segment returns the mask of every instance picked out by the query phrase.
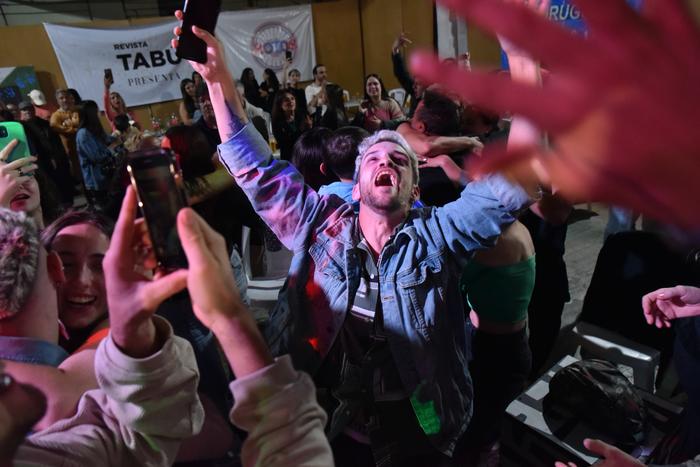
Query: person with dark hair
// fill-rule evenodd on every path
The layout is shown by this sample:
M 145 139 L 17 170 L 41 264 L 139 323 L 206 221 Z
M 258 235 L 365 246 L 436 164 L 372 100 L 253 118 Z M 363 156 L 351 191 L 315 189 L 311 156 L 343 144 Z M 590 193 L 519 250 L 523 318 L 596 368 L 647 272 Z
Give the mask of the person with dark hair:
M 407 99 L 410 99 L 410 108 L 407 114 L 407 118 L 412 118 L 426 88 L 420 81 L 411 76 L 407 69 L 403 56 L 401 54 L 401 49 L 411 42 L 403 31 L 394 41 L 392 45 L 392 59 L 394 75 L 406 92 Z
M 324 92 L 319 99 L 323 105 L 316 107 L 316 111 L 313 116 L 314 126 L 324 127 L 333 130 L 345 126 L 349 124 L 344 102 L 343 89 L 339 86 L 335 84 L 327 84 Z M 327 109 L 323 113 L 324 104 Z
M 325 169 L 324 163 L 325 155 L 325 147 L 332 135 L 332 131 L 326 128 L 320 127 L 311 129 L 300 136 L 293 146 L 292 163 L 302 175 L 306 184 L 315 190 L 318 191 L 321 186 L 334 181 L 336 177 Z
M 65 206 L 72 206 L 75 190 L 70 171 L 70 166 L 66 152 L 59 136 L 51 127 L 47 121 L 35 115 L 34 106 L 28 102 L 20 103 L 20 108 L 26 133 L 37 156 L 39 166 L 46 176 L 55 187 L 61 203 Z
M 243 69 L 239 81 L 244 85 L 244 96 L 248 102 L 263 109 L 262 100 L 260 96 L 260 87 L 255 76 L 254 70 L 250 67 Z
M 484 146 L 476 138 L 459 136 L 454 136 L 459 130 L 459 124 L 458 105 L 448 97 L 434 91 L 425 91 L 413 117 L 407 121 L 400 122 L 396 130 L 407 140 L 413 150 L 424 159 L 436 159 L 427 162 L 421 169 L 421 200 L 428 205 L 441 206 L 459 197 L 461 186 L 455 184 L 439 164 L 442 155 L 454 157 Z
M 67 91 L 72 97 L 73 101 L 73 105 L 77 106 L 81 106 L 83 103 L 83 101 L 79 93 L 76 89 L 70 88 L 68 88 Z
M 77 148 L 88 202 L 97 209 L 102 209 L 106 202 L 106 193 L 117 163 L 115 152 L 121 141 L 108 135 L 103 128 L 99 117 L 97 104 L 93 101 L 87 99 L 79 110 L 80 120 L 80 128 L 76 136 Z
M 352 125 L 361 126 L 371 133 L 384 127 L 384 122 L 405 118 L 399 105 L 393 98 L 389 97 L 383 82 L 378 74 L 370 74 L 365 77 L 364 86 L 364 99 L 360 105 L 360 110 L 356 115 Z
M 206 85 L 203 80 L 201 75 L 197 72 L 193 70 L 191 77 L 192 80 L 195 85 L 195 88 L 199 88 L 202 86 L 206 86 Z
M 105 254 L 108 249 L 113 229 L 113 221 L 94 211 L 68 211 L 46 227 L 41 234 L 41 241 L 48 252 L 56 252 L 61 259 L 65 280 L 57 285 L 58 308 L 59 316 L 67 331 L 59 340 L 59 344 L 71 354 L 84 345 L 95 346 L 107 335 L 109 324 L 106 294 L 102 263 Z
M 310 115 L 314 115 L 316 111 L 316 107 L 324 105 L 322 101 L 325 99 L 325 86 L 330 83 L 327 79 L 327 74 L 325 65 L 321 64 L 317 64 L 312 69 L 314 81 L 305 88 L 305 94 L 307 105 L 307 110 Z
M 322 196 L 335 195 L 349 203 L 353 203 L 352 194 L 353 180 L 358 148 L 363 139 L 370 135 L 367 131 L 359 127 L 350 126 L 336 129 L 325 144 L 322 172 L 335 175 L 339 180 L 320 187 L 317 192 Z
M 306 98 L 305 90 L 298 86 L 301 79 L 301 74 L 299 70 L 295 68 L 288 70 L 290 62 L 286 60 L 283 70 L 284 88 L 290 90 L 294 93 L 297 103 L 301 109 L 308 109 Z
M 272 130 L 278 146 L 280 150 L 280 155 L 283 160 L 291 161 L 293 146 L 297 139 L 306 131 L 311 128 L 312 124 L 311 120 L 305 110 L 298 108 L 294 94 L 288 90 L 282 90 L 277 93 L 273 106 L 271 118 L 272 122 Z
M 140 125 L 133 112 L 129 111 L 123 98 L 119 92 L 110 92 L 110 89 L 114 82 L 113 77 L 105 76 L 104 79 L 104 90 L 103 101 L 105 116 L 112 126 L 112 131 L 116 130 L 115 121 L 116 116 L 121 115 L 126 115 L 129 119 L 129 120 L 134 122 L 133 125 L 140 129 Z
M 195 121 L 193 125 L 200 129 L 205 134 L 211 150 L 210 154 L 213 154 L 216 150 L 216 148 L 221 142 L 211 101 L 208 88 L 205 86 L 198 88 L 196 98 L 198 106 L 202 115 Z
M 199 108 L 196 99 L 196 95 L 197 89 L 193 80 L 185 78 L 181 81 L 180 86 L 182 101 L 179 106 L 179 111 L 180 119 L 185 125 L 189 125 L 193 124 L 199 116 L 198 113 Z
M 270 112 L 274 101 L 274 97 L 280 88 L 280 84 L 275 72 L 269 68 L 263 70 L 263 80 L 260 84 L 259 89 L 259 93 L 262 104 L 262 108 L 267 112 Z

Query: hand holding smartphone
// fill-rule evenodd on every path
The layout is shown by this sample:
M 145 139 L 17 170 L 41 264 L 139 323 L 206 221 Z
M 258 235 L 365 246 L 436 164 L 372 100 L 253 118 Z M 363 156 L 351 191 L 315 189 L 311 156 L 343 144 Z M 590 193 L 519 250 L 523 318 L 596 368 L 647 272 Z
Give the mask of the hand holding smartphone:
M 105 69 L 104 72 L 104 79 L 105 85 L 110 86 L 114 83 L 114 81 L 113 74 L 111 69 Z
M 213 35 L 216 25 L 221 6 L 221 0 L 186 0 L 183 9 L 183 19 L 181 27 L 182 32 L 178 39 L 178 46 L 176 50 L 176 55 L 181 58 L 201 63 L 206 63 L 207 58 L 206 51 L 207 47 L 205 42 L 193 34 L 192 29 L 192 25 L 207 31 Z
M 178 212 L 186 205 L 184 192 L 176 181 L 176 171 L 173 153 L 168 150 L 159 148 L 130 153 L 127 158 L 127 170 L 138 197 L 138 203 L 146 222 L 156 258 L 159 267 L 168 270 L 186 267 L 187 261 L 178 236 L 176 222 Z
M 22 158 L 29 157 L 31 153 L 27 137 L 23 127 L 19 122 L 0 122 L 0 150 L 4 149 L 7 146 L 14 140 L 17 140 L 17 144 L 8 157 L 3 162 L 9 163 Z

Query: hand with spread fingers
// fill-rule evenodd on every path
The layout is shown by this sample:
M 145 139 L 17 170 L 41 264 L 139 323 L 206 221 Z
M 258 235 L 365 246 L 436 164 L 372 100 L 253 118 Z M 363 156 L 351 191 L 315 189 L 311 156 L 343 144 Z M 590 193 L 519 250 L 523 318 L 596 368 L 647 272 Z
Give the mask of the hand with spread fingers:
M 700 148 L 691 125 L 700 120 L 700 94 L 696 91 L 700 76 L 700 32 L 683 0 L 646 0 L 638 13 L 623 0 L 576 0 L 586 20 L 588 34 L 584 38 L 550 21 L 521 0 L 439 0 L 442 4 L 466 19 L 470 24 L 498 35 L 545 65 L 552 72 L 542 87 L 510 80 L 503 76 L 482 72 L 468 72 L 441 62 L 430 53 L 414 54 L 412 61 L 412 71 L 420 80 L 441 83 L 459 93 L 466 101 L 499 112 L 509 111 L 525 117 L 542 131 L 549 133 L 551 147 L 536 146 L 493 149 L 478 163 L 482 171 L 502 169 L 532 158 L 538 158 L 561 193 L 571 200 L 598 200 L 626 206 L 645 213 L 654 218 L 688 227 L 700 227 L 700 218 L 692 201 L 700 198 L 700 184 L 695 180 L 700 169 Z
M 585 448 L 603 458 L 598 462 L 594 464 L 598 467 L 645 467 L 645 465 L 617 448 L 602 441 L 594 439 L 585 439 L 584 444 Z M 556 462 L 554 467 L 578 467 L 573 462 Z
M 642 299 L 642 305 L 645 318 L 648 324 L 660 328 L 668 328 L 671 324 L 671 320 L 696 316 L 700 316 L 700 288 L 682 285 L 669 288 L 662 288 L 647 294 Z
M 18 192 L 23 184 L 30 181 L 33 173 L 38 167 L 35 163 L 37 157 L 26 157 L 18 159 L 8 163 L 6 162 L 13 150 L 18 144 L 17 140 L 13 140 L 4 148 L 0 152 L 0 206 L 9 208 L 12 200 Z

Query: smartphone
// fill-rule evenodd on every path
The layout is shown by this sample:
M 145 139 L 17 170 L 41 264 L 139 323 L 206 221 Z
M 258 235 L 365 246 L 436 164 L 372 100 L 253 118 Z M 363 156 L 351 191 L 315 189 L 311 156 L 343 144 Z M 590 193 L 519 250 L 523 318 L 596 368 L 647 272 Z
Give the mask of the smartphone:
M 286 50 L 285 53 L 285 57 L 287 61 L 291 61 L 292 59 L 292 51 L 290 50 Z
M 18 140 L 18 143 L 4 162 L 8 163 L 31 155 L 31 152 L 26 133 L 21 123 L 17 122 L 0 122 L 0 150 L 4 149 L 14 139 Z
M 181 58 L 194 61 L 200 63 L 206 63 L 206 43 L 194 35 L 191 29 L 193 25 L 205 30 L 214 35 L 214 32 L 221 6 L 221 0 L 186 0 L 183 9 L 184 16 L 181 27 L 182 33 L 178 40 L 178 46 L 176 50 L 176 55 Z
M 159 148 L 133 152 L 127 155 L 127 168 L 132 184 L 137 192 L 139 206 L 147 224 L 152 244 L 159 268 L 169 270 L 187 267 L 187 260 L 181 245 L 177 231 L 176 220 L 178 212 L 186 205 L 184 192 L 181 185 L 176 181 L 181 179 L 178 172 L 174 155 L 170 150 Z
M 113 74 L 111 69 L 105 69 L 104 72 L 104 76 L 105 80 L 109 80 L 110 82 L 114 82 Z

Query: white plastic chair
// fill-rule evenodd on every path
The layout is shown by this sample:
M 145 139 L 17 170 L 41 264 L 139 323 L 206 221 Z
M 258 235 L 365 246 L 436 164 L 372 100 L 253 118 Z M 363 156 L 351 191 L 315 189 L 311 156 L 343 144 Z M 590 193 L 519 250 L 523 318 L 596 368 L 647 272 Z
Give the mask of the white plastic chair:
M 620 364 L 631 368 L 633 373 L 633 384 L 651 393 L 655 393 L 655 382 L 660 362 L 660 351 L 632 341 L 616 333 L 586 322 L 578 322 L 573 329 L 574 336 L 581 348 L 594 356 L 611 362 L 615 364 Z
M 276 267 L 277 272 L 272 276 L 253 277 L 251 271 L 250 228 L 243 225 L 241 239 L 241 255 L 243 266 L 248 282 L 248 297 L 254 301 L 270 301 L 274 302 L 278 299 L 279 292 L 283 286 L 287 276 L 286 272 L 291 262 L 291 252 L 283 248 L 281 252 L 275 253 L 265 252 L 269 261 L 275 260 L 278 262 L 286 263 L 286 271 L 283 263 Z

